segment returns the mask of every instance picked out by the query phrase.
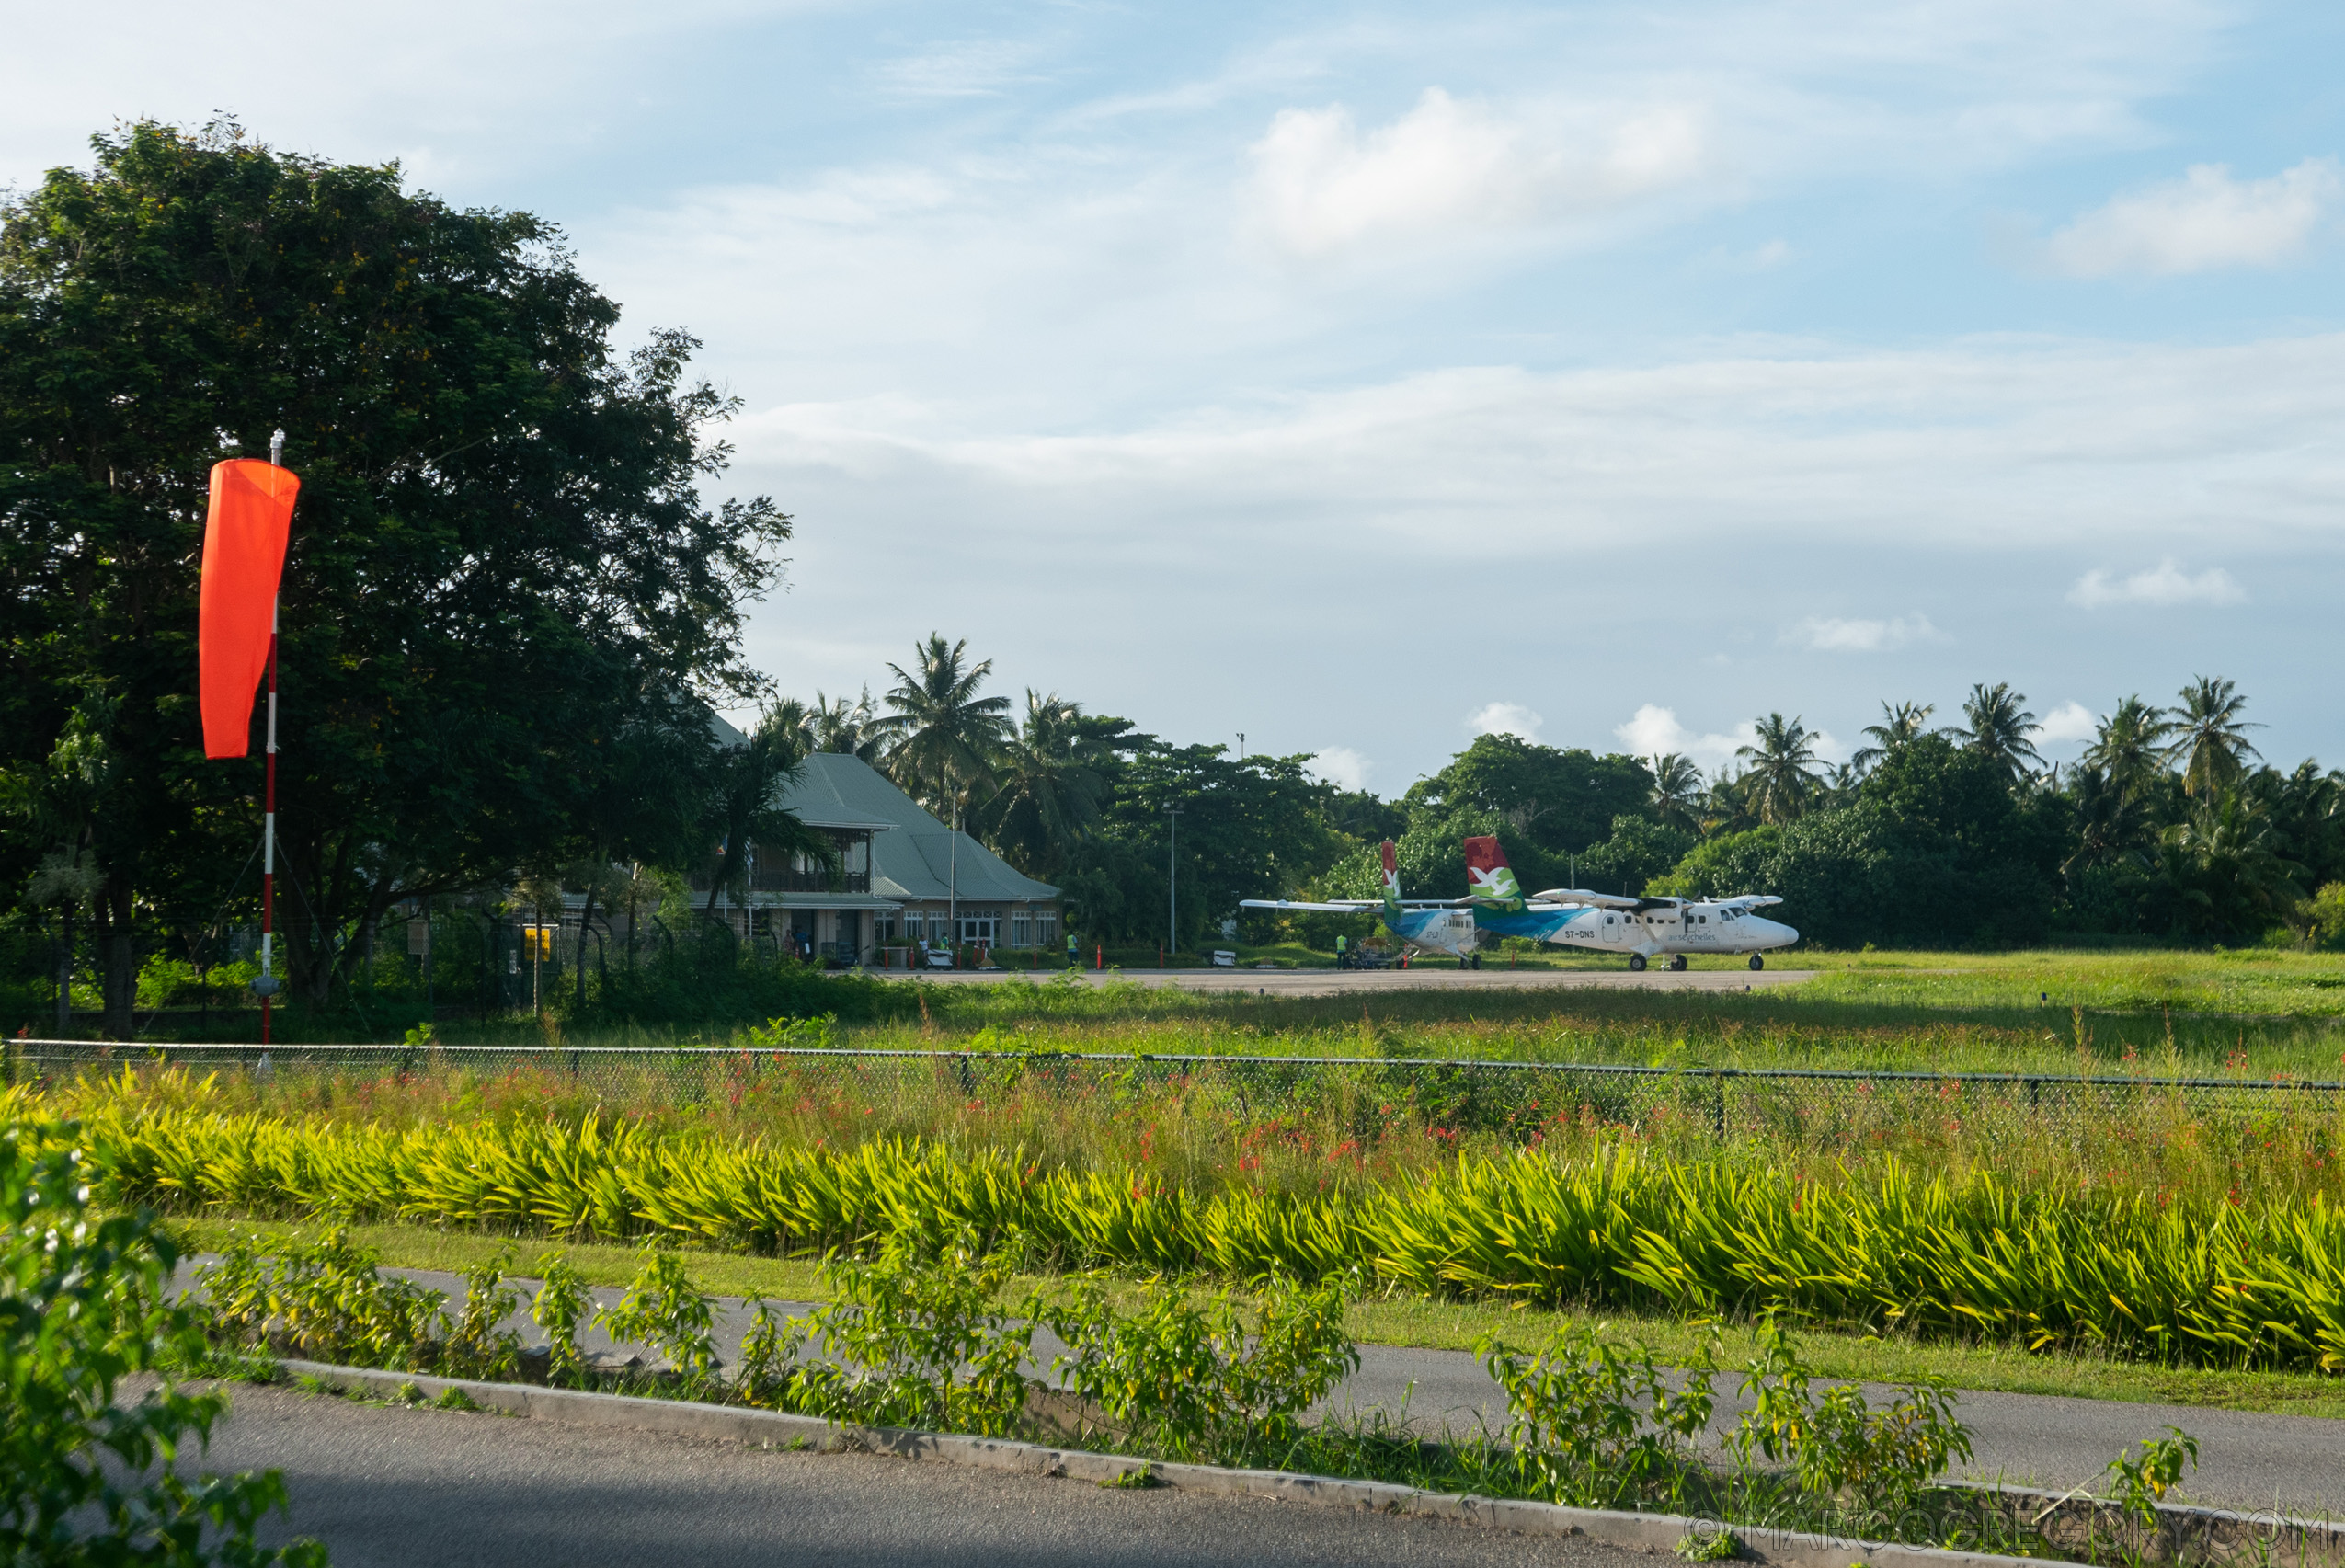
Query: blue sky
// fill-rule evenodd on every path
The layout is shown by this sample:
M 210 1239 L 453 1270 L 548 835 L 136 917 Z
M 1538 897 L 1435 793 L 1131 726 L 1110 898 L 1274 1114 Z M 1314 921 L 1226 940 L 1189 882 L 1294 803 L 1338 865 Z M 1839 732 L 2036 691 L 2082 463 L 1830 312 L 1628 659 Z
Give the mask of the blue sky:
M 26 184 L 117 117 L 235 115 L 265 141 L 352 160 L 402 159 L 415 182 L 463 203 L 531 208 L 560 223 L 633 331 L 681 324 L 705 339 L 704 371 L 744 398 L 734 487 L 772 492 L 799 519 L 790 589 L 758 612 L 751 650 L 787 691 L 856 690 L 933 628 L 993 658 L 1003 687 L 1052 689 L 1173 738 L 1323 754 L 1328 773 L 1393 794 L 1490 726 L 1598 749 L 1677 747 L 1717 764 L 1755 713 L 1799 713 L 1845 753 L 1885 698 L 1933 701 L 1950 716 L 1972 681 L 2011 681 L 2052 723 L 2047 753 L 2072 756 L 2093 714 L 2206 672 L 2240 681 L 2271 759 L 2345 761 L 2331 626 L 2345 582 L 2344 7 L 2128 0 L 1426 6 L 508 6 L 422 0 L 389 33 L 377 9 L 127 5 L 99 40 L 63 10 L 26 19 L 0 74 L 0 181 Z

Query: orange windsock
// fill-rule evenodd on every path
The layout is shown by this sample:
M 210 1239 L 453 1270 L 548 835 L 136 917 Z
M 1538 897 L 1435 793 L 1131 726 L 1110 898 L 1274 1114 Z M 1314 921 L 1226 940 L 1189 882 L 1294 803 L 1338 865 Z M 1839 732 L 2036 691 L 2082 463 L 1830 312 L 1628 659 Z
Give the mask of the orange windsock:
M 211 471 L 210 501 L 201 566 L 199 635 L 200 704 L 207 758 L 221 759 L 246 757 L 255 692 L 267 665 L 273 614 L 299 481 L 290 470 L 256 459 L 237 459 L 216 464 Z

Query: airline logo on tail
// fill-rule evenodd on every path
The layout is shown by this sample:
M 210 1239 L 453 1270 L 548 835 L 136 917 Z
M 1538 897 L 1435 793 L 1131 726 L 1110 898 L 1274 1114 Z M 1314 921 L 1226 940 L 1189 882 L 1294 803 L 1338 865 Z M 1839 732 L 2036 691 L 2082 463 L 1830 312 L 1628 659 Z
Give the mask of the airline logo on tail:
M 1396 846 L 1392 841 L 1387 840 L 1381 843 L 1382 875 L 1382 900 L 1387 910 L 1396 915 L 1401 911 L 1400 882 L 1398 873 Z
M 1519 913 L 1527 905 L 1516 874 L 1509 866 L 1496 835 L 1467 837 L 1463 841 L 1469 878 L 1469 896 L 1477 903 Z

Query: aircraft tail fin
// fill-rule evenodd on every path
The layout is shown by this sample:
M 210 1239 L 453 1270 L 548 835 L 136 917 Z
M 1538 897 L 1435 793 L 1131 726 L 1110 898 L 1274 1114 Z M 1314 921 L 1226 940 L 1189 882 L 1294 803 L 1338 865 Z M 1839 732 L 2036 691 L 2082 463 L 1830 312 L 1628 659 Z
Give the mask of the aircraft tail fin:
M 1401 894 L 1396 846 L 1392 841 L 1387 840 L 1381 843 L 1382 877 L 1382 898 L 1387 910 L 1396 914 L 1401 910 Z
M 1464 841 L 1469 883 L 1469 896 L 1479 904 L 1518 911 L 1525 908 L 1525 899 L 1518 879 L 1506 860 L 1498 838 L 1494 835 L 1468 836 Z

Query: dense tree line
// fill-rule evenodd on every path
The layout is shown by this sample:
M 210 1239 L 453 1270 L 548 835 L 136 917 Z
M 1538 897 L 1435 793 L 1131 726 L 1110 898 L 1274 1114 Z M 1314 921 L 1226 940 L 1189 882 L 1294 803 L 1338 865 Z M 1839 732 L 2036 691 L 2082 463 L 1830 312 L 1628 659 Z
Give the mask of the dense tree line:
M 1023 715 L 1005 699 L 979 694 L 990 666 L 932 636 L 877 709 L 868 696 L 777 708 L 801 747 L 855 750 L 875 761 L 943 817 L 957 818 L 1024 871 L 1061 886 L 1081 928 L 1110 940 L 1150 939 L 1166 929 L 1167 806 L 1179 806 L 1184 944 L 1235 913 L 1240 897 L 1282 894 L 1374 897 L 1380 840 L 1394 839 L 1410 896 L 1458 897 L 1467 891 L 1460 841 L 1470 834 L 1495 833 L 1527 887 L 1683 895 L 1773 891 L 1809 936 L 1827 945 L 2028 943 L 2062 933 L 2236 942 L 2283 932 L 2310 942 L 2345 930 L 2345 779 L 2307 761 L 2286 773 L 2260 761 L 2243 697 L 2227 680 L 2195 680 L 2168 709 L 2133 696 L 2115 707 L 2075 765 L 2046 765 L 2024 696 L 2005 685 L 1974 687 L 1956 725 L 1933 727 L 1930 704 L 1889 704 L 1847 764 L 1825 764 L 1801 718 L 1765 715 L 1734 761 L 1708 779 L 1682 755 L 1638 759 L 1486 735 L 1394 801 L 1314 782 L 1306 758 L 1232 757 L 1224 746 L 1175 746 L 1061 698 L 1028 691 Z M 1247 922 L 1258 937 L 1297 928 L 1267 918 Z

